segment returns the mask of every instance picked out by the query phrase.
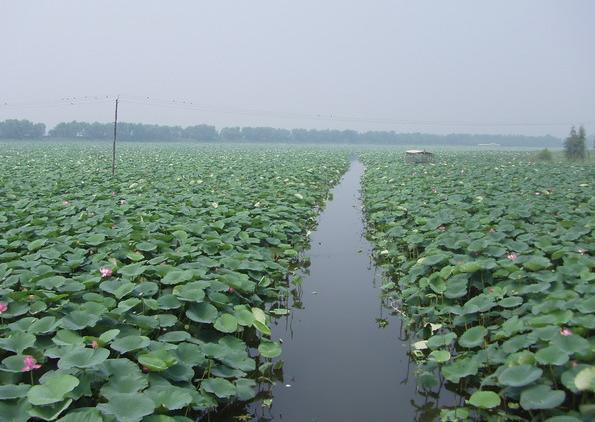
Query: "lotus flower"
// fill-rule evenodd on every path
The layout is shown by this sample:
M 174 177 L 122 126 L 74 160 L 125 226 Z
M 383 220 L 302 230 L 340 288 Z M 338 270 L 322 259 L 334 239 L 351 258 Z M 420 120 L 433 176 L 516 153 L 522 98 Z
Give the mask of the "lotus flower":
M 37 363 L 36 359 L 29 355 L 26 355 L 23 360 L 24 366 L 21 370 L 21 372 L 26 372 L 41 368 L 41 365 Z
M 102 278 L 104 278 L 111 277 L 113 273 L 112 269 L 108 267 L 103 267 L 99 269 Z
M 516 253 L 512 252 L 508 254 L 507 254 L 506 258 L 512 261 L 516 260 L 518 257 L 518 255 Z
M 64 200 L 63 203 L 63 205 L 68 205 L 71 203 L 67 200 Z
M 0 314 L 1 314 L 7 311 L 8 307 L 7 303 L 1 302 L 0 303 Z
M 562 328 L 564 329 L 560 330 L 560 334 L 563 336 L 568 336 L 572 335 L 572 331 L 571 330 L 567 328 Z
M 229 293 L 234 293 L 235 291 L 236 290 L 232 287 L 229 287 L 227 291 Z
M 98 344 L 96 340 L 93 340 L 91 343 L 91 347 L 94 349 L 97 349 L 98 348 Z

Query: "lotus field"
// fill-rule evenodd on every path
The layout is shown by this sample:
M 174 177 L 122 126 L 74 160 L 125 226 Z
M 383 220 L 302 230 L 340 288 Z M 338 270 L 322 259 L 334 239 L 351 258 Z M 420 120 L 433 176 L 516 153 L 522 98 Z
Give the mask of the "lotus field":
M 256 380 L 281 351 L 281 345 L 270 338 L 270 315 L 287 313 L 287 309 L 269 306 L 287 294 L 287 278 L 308 243 L 307 231 L 315 225 L 319 209 L 348 166 L 346 154 L 304 149 L 251 149 L 190 146 L 121 146 L 115 179 L 110 176 L 110 147 L 91 144 L 17 146 L 9 143 L 0 152 L 0 421 L 19 422 L 30 420 L 151 422 L 190 421 L 226 402 L 251 399 L 257 394 Z
M 442 419 L 448 421 L 473 419 L 490 421 L 545 420 L 552 422 L 592 421 L 595 416 L 594 389 L 595 301 L 594 246 L 595 204 L 593 184 L 595 173 L 593 166 L 559 162 L 543 164 L 531 162 L 527 153 L 452 153 L 439 155 L 434 164 L 417 166 L 405 164 L 400 153 L 366 152 L 362 157 L 367 168 L 363 183 L 365 211 L 369 227 L 368 235 L 375 245 L 377 258 L 389 276 L 383 287 L 385 302 L 405 319 L 412 334 L 412 353 L 419 363 L 418 380 L 420 388 L 430 390 L 442 383 L 462 396 L 461 405 L 455 409 L 442 409 Z

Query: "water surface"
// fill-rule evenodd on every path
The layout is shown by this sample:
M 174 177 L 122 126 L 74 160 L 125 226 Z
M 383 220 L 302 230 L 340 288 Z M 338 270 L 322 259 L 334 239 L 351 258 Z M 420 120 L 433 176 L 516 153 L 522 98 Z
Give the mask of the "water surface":
M 272 408 L 252 407 L 258 415 L 257 420 L 342 422 L 355 421 L 418 421 L 433 420 L 436 415 L 434 400 L 417 392 L 413 366 L 408 359 L 409 343 L 400 337 L 400 320 L 381 306 L 380 295 L 380 275 L 371 262 L 372 247 L 365 238 L 360 199 L 360 180 L 365 167 L 358 161 L 354 161 L 340 183 L 333 191 L 333 197 L 320 216 L 317 230 L 312 234 L 309 255 L 311 262 L 308 273 L 304 273 L 300 308 L 293 308 L 289 317 L 278 319 L 273 327 L 273 339 L 283 339 L 283 382 L 274 385 Z M 382 319 L 389 324 L 381 329 Z

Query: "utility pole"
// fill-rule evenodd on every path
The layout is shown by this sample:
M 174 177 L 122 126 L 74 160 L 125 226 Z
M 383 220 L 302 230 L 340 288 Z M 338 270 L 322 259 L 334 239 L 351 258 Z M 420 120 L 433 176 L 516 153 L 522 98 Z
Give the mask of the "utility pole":
M 115 115 L 114 124 L 113 139 L 112 160 L 112 176 L 116 175 L 115 174 L 115 168 L 116 150 L 117 128 L 118 109 L 119 97 L 117 97 L 115 101 Z

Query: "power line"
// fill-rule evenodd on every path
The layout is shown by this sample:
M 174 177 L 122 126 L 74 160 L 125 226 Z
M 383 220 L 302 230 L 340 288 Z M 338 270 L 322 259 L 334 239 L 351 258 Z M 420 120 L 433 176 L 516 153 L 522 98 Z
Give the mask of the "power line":
M 575 125 L 576 122 L 485 122 L 398 119 L 383 117 L 373 117 L 346 115 L 339 115 L 331 113 L 310 113 L 264 109 L 252 108 L 240 108 L 225 106 L 218 106 L 201 104 L 189 99 L 167 99 L 148 96 L 130 95 L 119 95 L 120 103 L 179 110 L 195 111 L 203 113 L 288 119 L 295 119 L 347 123 L 360 123 L 390 125 L 427 126 L 497 127 L 558 127 Z M 68 96 L 58 99 L 27 102 L 12 102 L 0 100 L 0 109 L 37 108 L 53 108 L 94 104 L 113 103 L 117 95 Z M 590 125 L 595 123 L 590 121 L 581 123 Z

